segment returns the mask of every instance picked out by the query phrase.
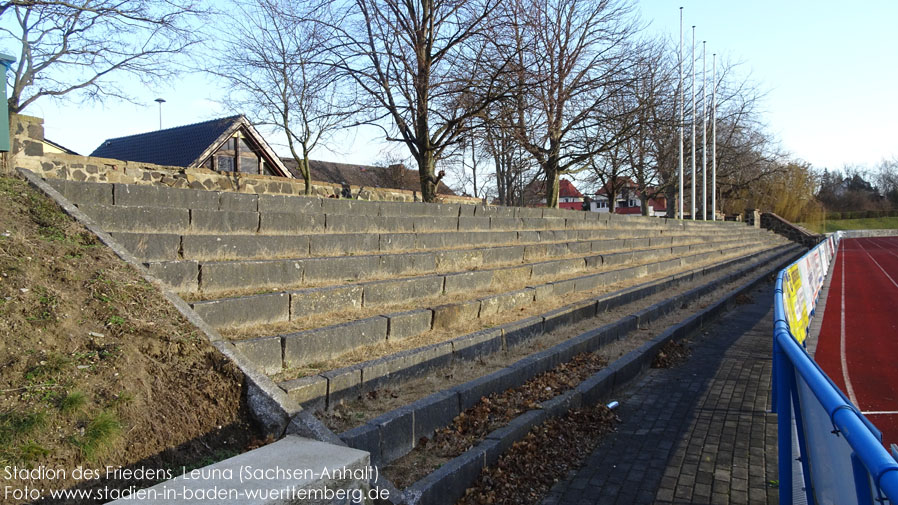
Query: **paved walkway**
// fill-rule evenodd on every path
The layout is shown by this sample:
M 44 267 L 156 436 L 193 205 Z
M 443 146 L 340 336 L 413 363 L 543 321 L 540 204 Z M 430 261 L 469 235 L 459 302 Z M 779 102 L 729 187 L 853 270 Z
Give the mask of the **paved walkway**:
M 776 416 L 768 413 L 771 374 L 772 304 L 772 283 L 751 293 L 752 303 L 736 307 L 691 343 L 692 355 L 688 361 L 670 369 L 652 369 L 617 399 L 621 402 L 618 413 L 622 421 L 616 433 L 609 435 L 587 460 L 581 469 L 553 487 L 542 505 L 629 504 L 776 504 L 778 499 L 776 484 Z

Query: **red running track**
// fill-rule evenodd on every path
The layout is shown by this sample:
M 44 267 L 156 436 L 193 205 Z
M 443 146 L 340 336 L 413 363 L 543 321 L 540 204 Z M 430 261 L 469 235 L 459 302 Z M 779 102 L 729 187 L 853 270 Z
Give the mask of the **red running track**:
M 816 361 L 849 398 L 882 433 L 885 446 L 898 442 L 898 237 L 841 239 L 830 284 L 823 321 L 815 356 Z

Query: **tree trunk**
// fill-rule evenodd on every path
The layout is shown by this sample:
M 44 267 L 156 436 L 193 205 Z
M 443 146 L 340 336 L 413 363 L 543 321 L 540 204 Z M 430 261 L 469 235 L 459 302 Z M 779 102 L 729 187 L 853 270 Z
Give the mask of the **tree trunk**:
M 649 212 L 648 199 L 643 195 L 644 196 L 640 196 L 641 204 L 641 212 L 643 216 L 649 216 Z
M 437 186 L 435 176 L 435 160 L 432 152 L 424 150 L 418 160 L 420 184 L 421 182 L 422 201 L 432 203 L 436 201 L 436 190 Z
M 553 169 L 546 169 L 546 206 L 549 208 L 558 208 L 559 204 L 559 174 Z
M 309 165 L 309 161 L 308 154 L 304 154 L 304 156 L 300 163 L 300 170 L 304 180 L 304 195 L 311 195 L 311 181 Z

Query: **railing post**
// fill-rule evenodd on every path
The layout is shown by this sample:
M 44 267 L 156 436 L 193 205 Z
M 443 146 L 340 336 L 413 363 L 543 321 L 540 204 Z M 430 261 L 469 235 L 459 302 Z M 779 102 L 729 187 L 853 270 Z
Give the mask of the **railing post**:
M 791 385 L 794 384 L 794 371 L 788 358 L 784 355 L 779 345 L 775 345 L 775 360 L 777 383 L 773 390 L 778 390 L 776 403 L 778 442 L 778 477 L 779 501 L 780 505 L 792 505 L 793 501 L 792 492 L 792 437 L 791 397 L 793 393 Z M 792 376 L 792 381 L 787 379 Z

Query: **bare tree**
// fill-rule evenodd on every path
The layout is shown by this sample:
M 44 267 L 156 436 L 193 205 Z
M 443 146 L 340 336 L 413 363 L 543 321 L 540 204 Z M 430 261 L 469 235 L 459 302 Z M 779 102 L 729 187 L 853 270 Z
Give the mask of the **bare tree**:
M 229 12 L 229 31 L 222 48 L 217 40 L 214 48 L 217 60 L 209 72 L 228 83 L 228 103 L 230 107 L 244 112 L 256 123 L 277 128 L 285 133 L 288 147 L 305 182 L 306 195 L 311 191 L 309 161 L 312 150 L 345 125 L 353 113 L 354 101 L 345 86 L 341 86 L 336 68 L 325 58 L 325 45 L 330 35 L 324 24 L 310 20 L 319 13 L 302 11 L 308 4 L 298 0 L 249 0 L 236 5 L 237 15 Z
M 101 100 L 107 97 L 130 98 L 112 77 L 125 73 L 147 84 L 170 77 L 177 71 L 175 63 L 198 39 L 196 27 L 190 24 L 196 17 L 206 13 L 194 0 L 186 0 L 182 2 L 137 0 L 71 0 L 67 1 L 22 1 L 0 3 L 0 31 L 20 44 L 19 58 L 12 70 L 8 102 L 10 112 L 18 113 L 42 97 L 58 98 L 76 96 L 89 100 Z
M 619 141 L 616 135 L 598 137 L 594 132 L 606 129 L 610 111 L 607 104 L 622 86 L 621 75 L 626 62 L 626 45 L 637 27 L 628 19 L 633 6 L 621 0 L 513 0 L 508 3 L 513 21 L 508 37 L 513 45 L 517 72 L 515 132 L 518 142 L 536 161 L 546 178 L 546 203 L 548 207 L 558 207 L 558 183 L 560 175 L 583 169 L 590 159 Z M 597 142 L 596 138 L 605 138 L 608 142 Z
M 463 140 L 473 118 L 499 96 L 497 73 L 503 66 L 487 59 L 488 50 L 493 44 L 486 35 L 486 23 L 494 21 L 498 0 L 355 0 L 346 4 L 346 9 L 332 25 L 336 32 L 334 53 L 339 59 L 338 65 L 368 97 L 370 115 L 366 122 L 383 127 L 389 140 L 405 143 L 418 166 L 423 201 L 435 201 L 437 187 L 445 172 L 436 173 L 436 163 L 451 152 L 454 145 Z

